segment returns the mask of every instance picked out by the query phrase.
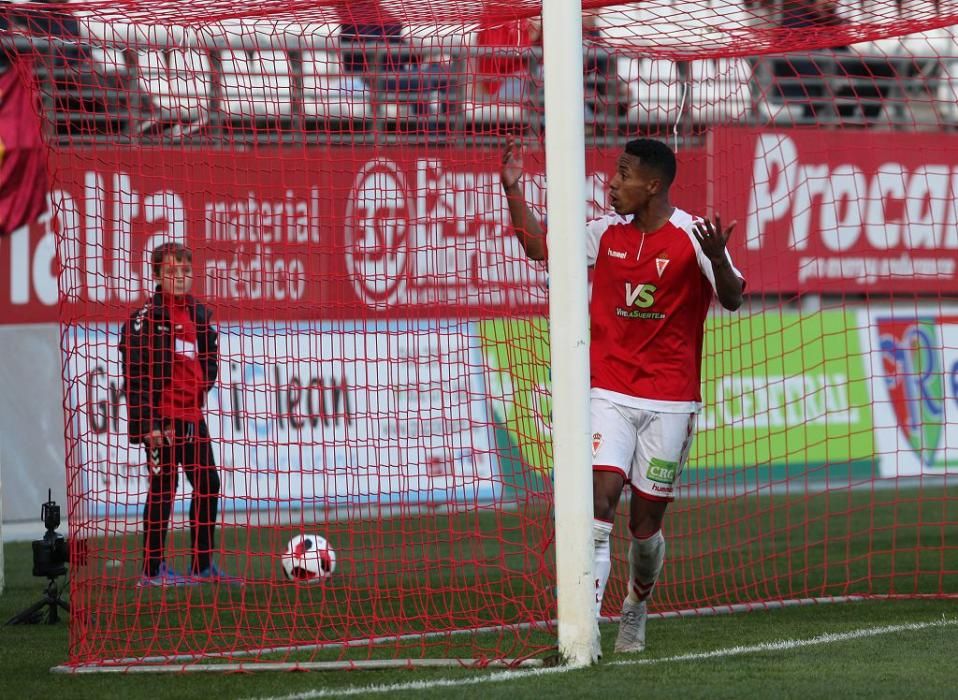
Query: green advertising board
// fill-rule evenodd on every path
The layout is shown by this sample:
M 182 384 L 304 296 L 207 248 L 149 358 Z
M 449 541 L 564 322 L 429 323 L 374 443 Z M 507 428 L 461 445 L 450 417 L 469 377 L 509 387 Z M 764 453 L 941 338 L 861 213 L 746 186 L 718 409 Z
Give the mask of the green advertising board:
M 867 361 L 863 353 L 854 312 L 825 311 L 812 314 L 786 312 L 712 316 L 707 323 L 702 371 L 704 409 L 699 417 L 697 435 L 688 467 L 694 469 L 769 467 L 768 479 L 785 474 L 824 478 L 830 474 L 822 465 L 871 473 L 875 449 Z M 526 465 L 545 471 L 551 468 L 551 399 L 549 369 L 548 325 L 544 319 L 505 319 L 480 323 L 483 351 L 489 371 L 494 417 L 520 452 Z
M 489 372 L 488 383 L 492 404 L 492 415 L 498 426 L 504 427 L 513 446 L 517 447 L 525 464 L 538 470 L 551 470 L 552 459 L 551 426 L 552 404 L 548 323 L 546 319 L 499 319 L 479 323 L 483 355 Z

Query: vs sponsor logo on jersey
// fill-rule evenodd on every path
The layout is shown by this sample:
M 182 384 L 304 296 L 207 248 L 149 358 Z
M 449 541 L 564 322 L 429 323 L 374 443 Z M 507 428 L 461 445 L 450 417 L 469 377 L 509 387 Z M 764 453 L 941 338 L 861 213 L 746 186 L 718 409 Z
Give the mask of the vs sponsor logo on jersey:
M 648 310 L 655 304 L 655 295 L 658 289 L 656 285 L 645 283 L 634 284 L 627 281 L 624 291 L 625 306 L 616 308 L 616 316 L 627 318 L 659 320 L 665 318 L 665 314 Z
M 654 294 L 657 290 L 656 285 L 646 284 L 639 284 L 634 286 L 630 283 L 625 283 L 626 291 L 625 296 L 626 302 L 626 306 L 635 306 L 642 309 L 650 307 L 654 304 Z

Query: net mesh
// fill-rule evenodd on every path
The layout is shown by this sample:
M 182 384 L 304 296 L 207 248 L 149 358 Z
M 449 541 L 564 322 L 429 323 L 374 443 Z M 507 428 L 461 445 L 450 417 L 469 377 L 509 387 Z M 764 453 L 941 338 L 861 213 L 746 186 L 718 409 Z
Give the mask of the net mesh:
M 11 272 L 4 322 L 58 321 L 64 361 L 70 532 L 72 540 L 70 662 L 76 664 L 214 660 L 523 659 L 555 647 L 547 272 L 526 259 L 511 230 L 497 170 L 505 134 L 525 143 L 525 195 L 541 218 L 545 213 L 542 57 L 538 2 L 150 2 L 12 5 L 4 8 L 6 63 L 39 89 L 54 180 L 50 212 L 0 248 L 0 267 Z M 656 2 L 584 5 L 587 207 L 590 218 L 608 210 L 606 190 L 624 141 L 639 134 L 668 140 L 680 158 L 672 201 L 690 212 L 738 220 L 730 251 L 748 280 L 746 305 L 734 315 L 714 308 L 707 325 L 703 379 L 704 409 L 678 498 L 667 516 L 668 558 L 651 609 L 662 612 L 840 595 L 955 596 L 958 321 L 958 186 L 956 6 L 953 2 Z M 218 376 L 204 407 L 221 488 L 213 561 L 246 583 L 138 589 L 144 565 L 142 522 L 150 477 L 146 451 L 128 440 L 129 392 L 119 354 L 120 328 L 154 291 L 149 251 L 172 240 L 192 249 L 196 293 L 211 309 L 219 340 Z M 171 570 L 187 575 L 194 557 L 191 474 L 183 468 L 164 556 Z M 324 538 L 335 555 L 335 570 L 317 583 L 284 579 L 284 551 L 296 535 Z M 614 616 L 626 591 L 627 498 L 613 536 L 613 573 L 602 612 Z

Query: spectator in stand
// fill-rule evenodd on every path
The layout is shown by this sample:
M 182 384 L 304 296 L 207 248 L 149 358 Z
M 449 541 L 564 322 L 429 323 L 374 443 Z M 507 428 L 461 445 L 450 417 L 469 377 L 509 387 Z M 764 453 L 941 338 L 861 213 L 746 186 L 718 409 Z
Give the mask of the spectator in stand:
M 477 84 L 485 97 L 496 97 L 503 102 L 521 102 L 530 93 L 527 85 L 536 66 L 528 49 L 541 46 L 541 21 L 537 18 L 502 20 L 504 10 L 513 6 L 500 0 L 491 0 L 485 4 L 476 39 L 476 45 L 480 52 L 476 62 L 476 71 L 479 77 Z
M 602 42 L 602 35 L 598 24 L 596 11 L 583 10 L 582 17 L 582 34 L 586 59 L 585 68 L 587 74 L 594 73 L 602 77 L 609 75 L 610 60 L 607 54 L 594 51 Z
M 89 58 L 90 53 L 87 47 L 77 43 L 81 36 L 79 23 L 71 13 L 38 7 L 22 7 L 15 10 L 15 22 L 28 33 L 37 36 L 65 40 L 51 45 L 50 53 L 55 67 L 73 67 L 80 59 Z M 34 5 L 50 4 L 55 0 L 34 0 Z
M 846 44 L 829 48 L 832 55 L 817 63 L 814 57 L 792 58 L 786 63 L 780 61 L 776 63 L 775 76 L 789 80 L 787 84 L 779 86 L 779 92 L 785 100 L 805 102 L 804 114 L 805 118 L 816 118 L 822 110 L 824 101 L 835 106 L 839 117 L 854 117 L 861 107 L 861 115 L 868 119 L 877 117 L 882 109 L 881 101 L 885 93 L 884 87 L 873 80 L 894 78 L 894 68 L 886 61 L 865 59 L 853 53 Z M 783 5 L 779 26 L 785 30 L 811 30 L 827 27 L 837 27 L 847 23 L 837 12 L 837 0 L 786 0 Z M 843 79 L 844 86 L 826 91 L 826 80 Z M 833 62 L 836 68 L 830 76 L 822 67 Z M 836 104 L 832 98 L 832 94 L 840 101 Z
M 83 121 L 89 114 L 116 112 L 116 106 L 123 103 L 125 92 L 121 79 L 106 75 L 94 59 L 93 52 L 85 41 L 80 23 L 72 13 L 59 8 L 49 8 L 42 5 L 53 4 L 56 0 L 34 0 L 30 7 L 2 4 L 0 31 L 14 27 L 33 37 L 50 40 L 49 46 L 40 50 L 39 60 L 50 73 L 55 111 L 75 113 L 75 118 Z
M 808 28 L 816 28 L 828 26 L 838 26 L 846 23 L 837 13 L 837 0 L 786 0 L 783 4 L 780 26 L 787 29 Z
M 403 39 L 403 23 L 380 4 L 380 0 L 337 0 L 336 8 L 341 20 L 339 35 L 344 70 L 349 74 L 360 76 L 367 83 L 377 83 L 372 86 L 392 95 L 385 95 L 385 102 L 394 102 L 407 106 L 413 117 L 435 116 L 446 103 L 445 94 L 449 83 L 448 68 L 439 62 L 427 60 L 417 52 Z
M 482 51 L 475 62 L 479 88 L 485 97 L 496 97 L 501 102 L 526 102 L 531 95 L 530 85 L 538 76 L 539 65 L 530 49 L 542 46 L 541 20 L 537 17 L 521 19 L 503 20 L 503 16 L 511 5 L 500 0 L 491 0 L 485 4 L 476 41 L 476 47 Z M 595 123 L 595 104 L 599 101 L 623 102 L 627 110 L 627 95 L 620 100 L 615 72 L 611 70 L 609 56 L 600 50 L 593 49 L 590 53 L 590 47 L 597 47 L 602 38 L 594 12 L 584 11 L 582 29 L 585 55 L 584 70 L 588 89 L 586 93 L 585 122 L 590 125 Z
M 584 64 L 587 105 L 596 113 L 607 113 L 611 109 L 616 116 L 628 114 L 629 96 L 627 85 L 619 80 L 614 57 L 603 44 L 603 37 L 598 22 L 598 11 L 584 9 L 582 17 L 582 30 L 585 59 Z
M 342 22 L 338 31 L 344 69 L 350 73 L 368 74 L 370 67 L 365 44 L 402 44 L 403 25 L 398 19 L 381 6 L 379 0 L 337 0 L 336 8 Z

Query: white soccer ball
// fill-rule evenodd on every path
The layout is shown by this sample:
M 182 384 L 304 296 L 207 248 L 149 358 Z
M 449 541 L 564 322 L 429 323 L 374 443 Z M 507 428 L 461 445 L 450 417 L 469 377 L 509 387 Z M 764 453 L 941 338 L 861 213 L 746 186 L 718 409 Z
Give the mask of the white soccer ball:
M 311 534 L 296 535 L 290 540 L 282 557 L 282 567 L 286 578 L 293 581 L 308 582 L 319 582 L 331 576 L 335 569 L 336 556 L 334 551 L 326 539 L 320 536 Z

